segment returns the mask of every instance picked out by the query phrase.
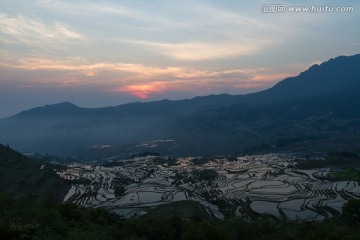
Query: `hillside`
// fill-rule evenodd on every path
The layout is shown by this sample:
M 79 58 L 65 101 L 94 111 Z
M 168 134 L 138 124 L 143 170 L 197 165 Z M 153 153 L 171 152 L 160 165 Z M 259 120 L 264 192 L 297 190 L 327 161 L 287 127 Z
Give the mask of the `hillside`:
M 36 160 L 30 159 L 6 146 L 0 145 L 0 193 L 9 195 L 15 198 L 27 198 L 31 200 L 43 200 L 50 195 L 56 199 L 61 201 L 67 192 L 69 187 L 68 183 L 56 175 L 54 169 L 62 167 L 46 163 L 44 163 Z
M 246 102 L 259 103 L 268 103 L 293 100 L 315 96 L 320 96 L 329 94 L 340 91 L 347 91 L 349 87 L 360 87 L 360 73 L 359 69 L 360 65 L 360 54 L 348 57 L 342 56 L 334 58 L 320 64 L 316 64 L 312 66 L 307 70 L 301 73 L 297 76 L 288 78 L 278 83 L 273 87 L 264 91 L 247 95 Z
M 352 200 L 343 207 L 343 215 L 329 219 L 321 223 L 310 221 L 298 222 L 276 221 L 265 216 L 257 221 L 251 221 L 236 219 L 222 221 L 202 219 L 198 217 L 194 219 L 182 219 L 178 216 L 156 217 L 145 219 L 124 220 L 113 214 L 109 213 L 102 209 L 82 208 L 72 204 L 58 204 L 48 203 L 36 204 L 29 202 L 18 201 L 0 196 L 0 202 L 3 209 L 8 209 L 0 212 L 0 239 L 85 239 L 141 239 L 156 240 L 160 239 L 175 240 L 181 239 L 185 240 L 220 239 L 228 240 L 243 239 L 292 239 L 296 240 L 317 239 L 357 239 L 360 233 L 360 220 L 358 214 L 359 200 Z

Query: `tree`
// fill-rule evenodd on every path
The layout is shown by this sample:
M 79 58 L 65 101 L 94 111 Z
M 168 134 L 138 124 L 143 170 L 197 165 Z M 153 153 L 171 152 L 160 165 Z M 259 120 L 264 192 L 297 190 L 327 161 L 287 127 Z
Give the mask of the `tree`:
M 342 216 L 347 223 L 353 223 L 360 222 L 360 199 L 350 199 L 347 203 L 346 202 L 342 208 Z

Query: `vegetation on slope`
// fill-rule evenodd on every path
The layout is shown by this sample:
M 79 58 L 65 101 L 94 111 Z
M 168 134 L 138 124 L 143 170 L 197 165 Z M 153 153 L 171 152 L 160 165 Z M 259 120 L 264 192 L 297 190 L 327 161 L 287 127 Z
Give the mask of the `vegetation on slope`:
M 356 181 L 360 182 L 360 169 L 346 169 L 346 170 L 335 173 L 334 176 L 337 180 L 350 181 Z
M 255 221 L 244 221 L 240 219 L 221 220 L 210 220 L 201 218 L 193 219 L 185 219 L 175 216 L 125 220 L 100 208 L 94 209 L 81 207 L 67 203 L 59 204 L 50 200 L 35 203 L 28 200 L 15 200 L 4 196 L 0 196 L 0 239 L 128 239 L 195 239 L 303 239 L 357 239 L 360 234 L 360 200 L 350 200 L 343 208 L 343 215 L 320 222 L 309 221 L 297 222 L 283 222 L 268 218 L 261 218 Z
M 5 193 L 15 198 L 28 198 L 34 200 L 44 200 L 48 195 L 52 195 L 56 200 L 62 200 L 69 188 L 69 184 L 64 180 L 57 176 L 56 172 L 53 171 L 63 167 L 60 166 L 42 162 L 38 160 L 30 159 L 6 146 L 0 145 L 0 192 Z

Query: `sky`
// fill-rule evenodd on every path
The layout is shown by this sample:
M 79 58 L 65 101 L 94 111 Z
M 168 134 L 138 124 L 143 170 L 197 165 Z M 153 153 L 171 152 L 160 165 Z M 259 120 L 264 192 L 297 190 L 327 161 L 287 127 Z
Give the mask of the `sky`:
M 360 53 L 360 1 L 340 0 L 221 0 L 91 0 L 0 0 L 0 118 L 7 117 L 29 108 L 67 101 L 82 107 L 96 107 L 111 106 L 138 101 L 171 100 L 184 99 L 212 94 L 243 94 L 263 90 L 290 76 L 295 76 L 312 65 L 340 55 L 354 55 Z M 291 12 L 290 8 L 295 6 L 334 7 L 353 6 L 352 12 L 331 12 L 321 9 L 316 12 Z

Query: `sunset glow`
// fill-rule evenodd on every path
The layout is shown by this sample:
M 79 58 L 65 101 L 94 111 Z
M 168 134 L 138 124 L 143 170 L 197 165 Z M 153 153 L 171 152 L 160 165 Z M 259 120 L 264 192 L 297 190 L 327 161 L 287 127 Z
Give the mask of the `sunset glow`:
M 118 93 L 124 93 L 129 94 L 133 96 L 137 97 L 141 99 L 146 99 L 150 98 L 150 96 L 158 94 L 163 92 L 164 91 L 163 86 L 159 83 L 154 83 L 151 85 L 130 85 L 118 88 L 111 91 L 111 92 Z

